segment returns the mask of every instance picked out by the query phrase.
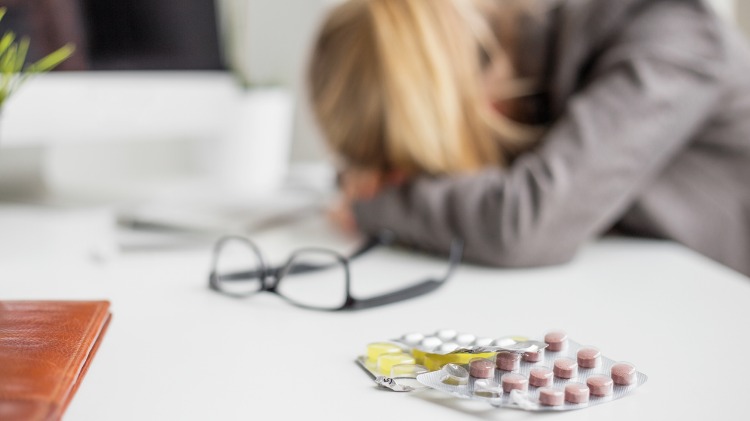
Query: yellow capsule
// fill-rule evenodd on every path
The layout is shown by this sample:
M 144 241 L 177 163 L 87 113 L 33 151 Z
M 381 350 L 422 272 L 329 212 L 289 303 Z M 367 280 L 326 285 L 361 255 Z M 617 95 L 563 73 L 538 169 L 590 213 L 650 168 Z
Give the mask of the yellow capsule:
M 427 353 L 423 351 L 416 348 L 412 348 L 411 352 L 414 357 L 416 361 L 416 363 L 421 365 L 424 364 L 424 360 L 425 356 Z
M 387 376 L 390 376 L 392 367 L 396 365 L 407 364 L 415 364 L 415 359 L 409 354 L 398 352 L 400 353 L 383 354 L 378 357 L 377 362 L 377 368 L 380 373 Z
M 429 372 L 424 366 L 413 364 L 397 364 L 392 366 L 390 373 L 390 378 L 416 378 L 420 374 Z
M 393 343 L 381 342 L 371 343 L 367 345 L 367 354 L 368 360 L 373 362 L 377 361 L 378 357 L 383 354 L 402 353 L 402 349 Z

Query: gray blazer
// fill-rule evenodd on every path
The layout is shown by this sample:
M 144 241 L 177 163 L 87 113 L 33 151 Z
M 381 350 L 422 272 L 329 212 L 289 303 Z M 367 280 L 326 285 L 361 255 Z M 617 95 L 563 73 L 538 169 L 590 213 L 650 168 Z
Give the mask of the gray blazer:
M 700 0 L 561 0 L 554 5 L 547 19 L 524 27 L 521 51 L 539 52 L 522 60 L 522 68 L 537 76 L 546 89 L 545 104 L 552 121 L 539 147 L 516 158 L 508 169 L 490 168 L 473 175 L 417 179 L 404 187 L 388 189 L 371 201 L 354 204 L 360 229 L 371 234 L 388 228 L 403 242 L 438 251 L 446 251 L 452 238 L 464 238 L 466 260 L 497 266 L 532 266 L 558 264 L 570 260 L 582 244 L 609 231 L 674 240 L 750 276 L 750 50 L 737 30 L 721 22 Z

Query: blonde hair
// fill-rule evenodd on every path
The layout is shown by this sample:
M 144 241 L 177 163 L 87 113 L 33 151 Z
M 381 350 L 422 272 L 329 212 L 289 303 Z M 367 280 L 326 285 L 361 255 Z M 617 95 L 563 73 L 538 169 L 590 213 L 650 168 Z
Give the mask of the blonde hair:
M 508 53 L 502 50 L 497 34 L 484 15 L 491 3 L 484 0 L 348 0 L 334 9 L 325 22 L 314 47 L 309 70 L 309 93 L 314 112 L 329 144 L 349 165 L 380 170 L 399 170 L 432 174 L 442 174 L 472 171 L 491 165 L 502 165 L 507 162 L 508 152 L 525 147 L 534 138 L 533 131 L 492 111 L 481 85 L 483 67 L 482 58 L 491 62 L 508 59 Z

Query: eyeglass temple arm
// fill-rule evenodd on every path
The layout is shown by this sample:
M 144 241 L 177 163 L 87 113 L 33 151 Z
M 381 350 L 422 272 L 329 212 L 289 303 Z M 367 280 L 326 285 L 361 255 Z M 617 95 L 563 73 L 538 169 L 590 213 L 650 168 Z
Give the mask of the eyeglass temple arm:
M 210 274 L 211 277 L 223 281 L 246 281 L 250 279 L 255 279 L 264 277 L 264 272 L 261 270 L 255 270 L 251 271 L 234 272 L 225 274 L 218 275 L 215 271 Z
M 451 245 L 450 263 L 448 269 L 443 277 L 439 279 L 430 279 L 406 288 L 370 298 L 360 300 L 358 299 L 353 302 L 350 308 L 354 310 L 369 308 L 393 303 L 409 299 L 432 292 L 444 284 L 452 275 L 462 258 L 463 250 L 463 242 L 460 240 L 454 240 Z
M 356 310 L 375 307 L 389 304 L 410 299 L 434 291 L 443 285 L 444 281 L 440 281 L 431 279 L 401 290 L 362 300 L 355 300 L 351 307 L 352 310 Z
M 352 260 L 365 254 L 374 248 L 380 245 L 386 245 L 391 244 L 392 240 L 384 235 L 368 238 L 364 244 L 358 249 L 353 252 L 347 259 Z

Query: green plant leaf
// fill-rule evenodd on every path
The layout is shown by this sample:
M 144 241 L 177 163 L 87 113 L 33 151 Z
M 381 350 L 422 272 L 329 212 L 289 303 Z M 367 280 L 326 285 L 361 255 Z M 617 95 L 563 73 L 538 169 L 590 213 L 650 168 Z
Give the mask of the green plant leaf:
M 15 60 L 14 72 L 17 73 L 21 72 L 26 59 L 27 54 L 29 49 L 30 41 L 28 37 L 23 37 L 18 46 L 17 54 Z
M 34 63 L 27 68 L 26 72 L 31 73 L 40 73 L 49 71 L 56 67 L 72 55 L 75 50 L 74 46 L 71 44 L 66 44 L 66 45 L 53 52 Z
M 0 56 L 4 55 L 5 52 L 15 40 L 15 34 L 11 32 L 6 32 L 0 41 Z
M 10 96 L 11 92 L 11 83 L 18 77 L 12 70 L 12 65 L 16 57 L 17 47 L 16 45 L 11 45 L 0 58 L 0 92 L 2 92 L 2 96 L 6 98 Z
M 67 44 L 32 64 L 24 68 L 29 49 L 30 41 L 27 36 L 16 42 L 16 34 L 8 30 L 0 39 L 0 107 L 22 85 L 34 74 L 46 72 L 53 69 L 71 56 L 76 48 L 71 44 Z M 7 12 L 7 7 L 0 7 L 0 22 Z
M 7 50 L 0 60 L 0 71 L 7 77 L 14 74 L 15 62 L 16 57 L 18 52 L 18 45 L 13 43 Z

